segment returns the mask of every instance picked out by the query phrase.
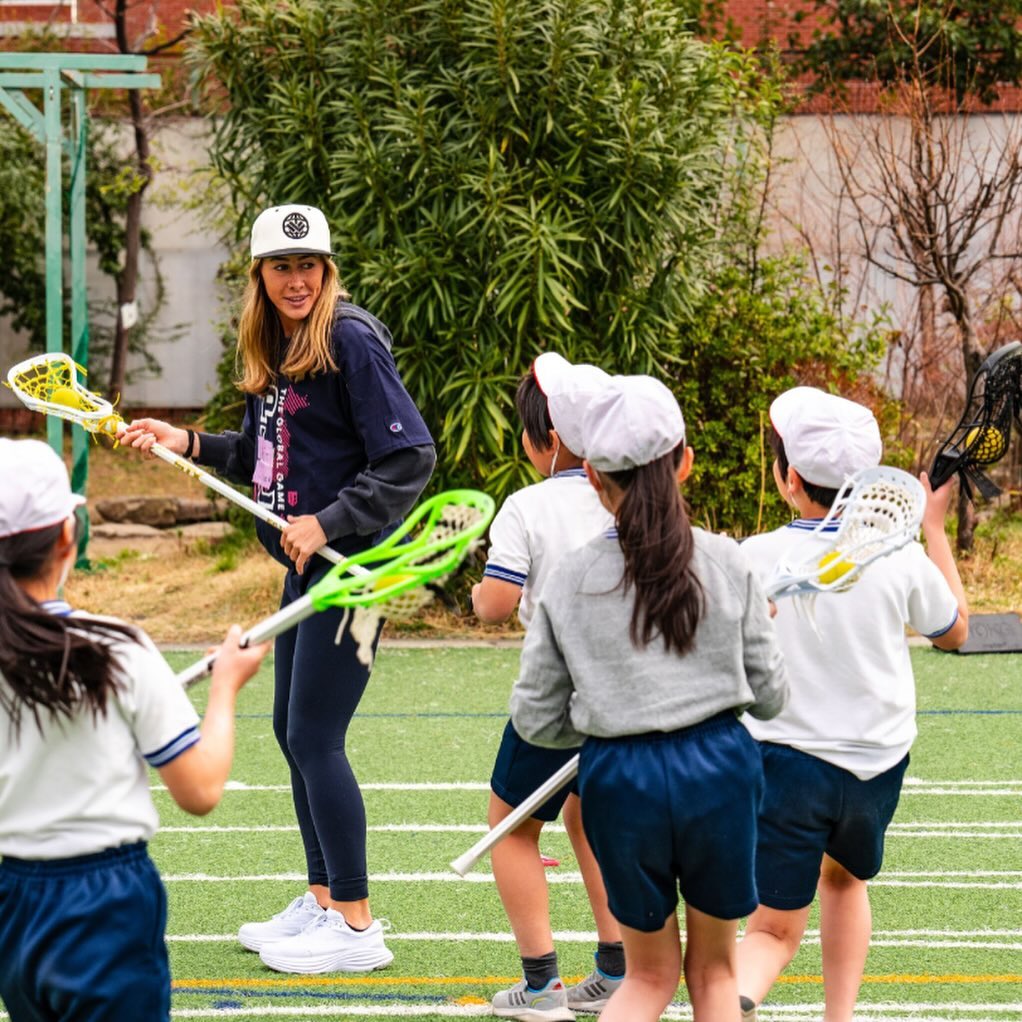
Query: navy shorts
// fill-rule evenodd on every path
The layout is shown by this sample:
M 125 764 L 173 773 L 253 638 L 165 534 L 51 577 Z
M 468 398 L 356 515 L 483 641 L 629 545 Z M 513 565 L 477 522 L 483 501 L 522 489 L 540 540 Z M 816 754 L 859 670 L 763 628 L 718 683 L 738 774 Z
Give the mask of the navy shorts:
M 757 817 L 764 784 L 758 745 L 729 710 L 685 729 L 610 739 L 588 738 L 582 748 L 579 777 L 584 829 L 602 872 L 612 914 L 623 925 L 645 932 L 657 932 L 677 909 L 678 895 L 691 907 L 720 919 L 734 919 L 750 914 L 757 905 L 754 865 Z
M 885 832 L 895 812 L 909 756 L 875 778 L 864 782 L 848 771 L 809 754 L 781 744 L 763 742 L 761 748 L 767 787 L 759 822 L 759 840 L 757 850 L 757 880 L 761 903 L 782 911 L 802 908 L 814 901 L 824 852 L 860 880 L 867 880 L 879 873 L 883 857 Z
M 143 842 L 84 856 L 54 860 L 25 860 L 5 858 L 0 862 L 0 994 L 13 1022 L 131 1022 L 168 1022 L 170 1009 L 170 972 L 165 942 L 166 892 Z
M 505 728 L 491 777 L 491 788 L 496 795 L 510 806 L 515 807 L 521 803 L 576 754 L 578 749 L 549 749 L 530 744 L 519 736 L 509 720 Z M 532 818 L 546 822 L 555 821 L 569 794 L 579 792 L 576 779 L 552 796 L 532 814 Z

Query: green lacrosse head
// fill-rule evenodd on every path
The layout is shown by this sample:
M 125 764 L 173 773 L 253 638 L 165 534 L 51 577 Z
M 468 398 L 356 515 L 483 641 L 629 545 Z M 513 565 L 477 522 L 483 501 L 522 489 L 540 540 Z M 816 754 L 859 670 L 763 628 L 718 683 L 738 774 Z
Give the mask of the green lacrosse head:
M 441 492 L 418 505 L 406 521 L 382 543 L 356 555 L 334 568 L 306 594 L 318 611 L 329 607 L 367 607 L 386 603 L 401 595 L 439 581 L 455 570 L 492 520 L 495 509 L 493 499 L 483 492 L 465 489 Z M 350 568 L 354 564 L 367 569 L 367 574 L 351 575 Z

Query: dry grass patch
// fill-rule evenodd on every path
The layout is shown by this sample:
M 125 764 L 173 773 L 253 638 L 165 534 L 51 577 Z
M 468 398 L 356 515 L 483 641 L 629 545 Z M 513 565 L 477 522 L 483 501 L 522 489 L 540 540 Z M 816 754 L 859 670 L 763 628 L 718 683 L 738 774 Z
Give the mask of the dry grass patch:
M 167 553 L 145 554 L 123 553 L 99 564 L 97 571 L 73 574 L 67 588 L 68 599 L 83 610 L 113 614 L 141 625 L 157 642 L 191 644 L 217 642 L 232 622 L 249 626 L 277 609 L 283 570 L 253 541 L 228 560 L 203 543 L 190 549 L 169 539 Z M 1022 518 L 1008 507 L 995 511 L 982 508 L 974 552 L 958 563 L 973 613 L 1022 612 Z M 209 493 L 189 477 L 158 460 L 141 458 L 137 453 L 96 444 L 90 450 L 88 494 L 91 502 L 110 496 L 155 495 L 198 498 Z M 460 613 L 433 603 L 413 622 L 387 624 L 387 636 L 497 640 L 521 636 L 517 621 L 500 627 L 481 625 L 470 613 L 469 587 L 482 572 L 475 564 L 454 587 Z
M 1022 612 L 1022 518 L 1017 511 L 1007 508 L 985 516 L 976 531 L 975 546 L 970 555 L 959 559 L 959 568 L 972 611 L 976 613 L 995 613 Z
M 182 551 L 146 554 L 125 553 L 106 562 L 99 562 L 91 572 L 74 571 L 66 587 L 68 601 L 74 606 L 90 612 L 112 614 L 142 627 L 158 644 L 203 644 L 219 641 L 233 622 L 247 627 L 277 610 L 284 569 L 253 545 L 250 554 L 240 557 L 234 570 L 218 571 L 216 553 Z

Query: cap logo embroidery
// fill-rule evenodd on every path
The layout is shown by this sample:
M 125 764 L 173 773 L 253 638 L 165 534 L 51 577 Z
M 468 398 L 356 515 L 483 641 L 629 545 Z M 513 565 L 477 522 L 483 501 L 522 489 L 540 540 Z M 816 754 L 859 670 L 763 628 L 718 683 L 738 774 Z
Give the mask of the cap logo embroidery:
M 289 238 L 293 240 L 298 240 L 308 235 L 310 227 L 308 219 L 303 214 L 296 212 L 292 212 L 286 216 L 282 222 L 282 229 L 284 234 Z

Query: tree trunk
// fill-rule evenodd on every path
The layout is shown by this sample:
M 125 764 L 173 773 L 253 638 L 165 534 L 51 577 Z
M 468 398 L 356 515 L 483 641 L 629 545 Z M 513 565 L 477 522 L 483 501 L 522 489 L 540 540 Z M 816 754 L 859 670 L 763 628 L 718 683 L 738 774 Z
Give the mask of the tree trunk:
M 977 517 L 973 503 L 960 487 L 958 495 L 957 510 L 957 523 L 958 521 L 956 548 L 959 554 L 970 552 L 973 548 L 975 527 Z
M 982 354 L 977 346 L 968 304 L 961 295 L 953 295 L 962 299 L 958 302 L 953 301 L 950 303 L 961 333 L 962 360 L 965 373 L 966 394 L 968 393 L 982 360 Z M 958 496 L 958 513 L 956 550 L 961 554 L 970 552 L 973 547 L 976 522 L 976 512 L 973 504 L 960 488 Z
M 141 179 L 140 188 L 129 198 L 126 210 L 124 264 L 116 279 L 117 309 L 110 377 L 110 392 L 115 395 L 123 395 L 126 376 L 130 328 L 123 323 L 123 308 L 136 300 L 141 242 L 143 196 L 154 175 L 150 163 L 151 149 L 142 98 L 138 89 L 127 90 L 134 137 L 136 168 Z M 127 5 L 125 0 L 118 0 L 115 11 L 115 26 L 118 49 L 123 54 L 132 53 L 127 37 Z

